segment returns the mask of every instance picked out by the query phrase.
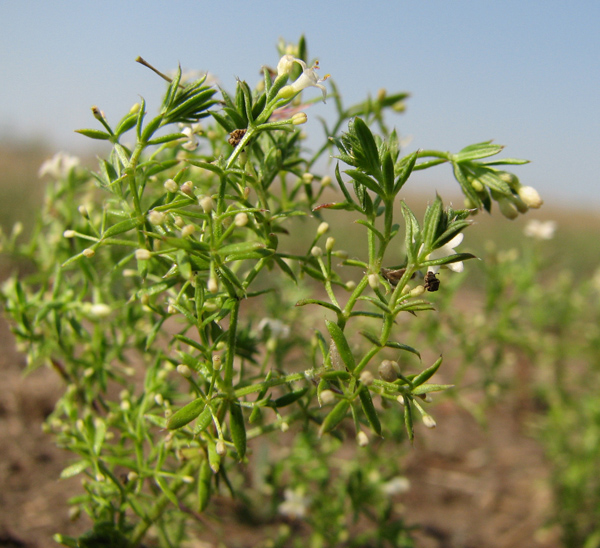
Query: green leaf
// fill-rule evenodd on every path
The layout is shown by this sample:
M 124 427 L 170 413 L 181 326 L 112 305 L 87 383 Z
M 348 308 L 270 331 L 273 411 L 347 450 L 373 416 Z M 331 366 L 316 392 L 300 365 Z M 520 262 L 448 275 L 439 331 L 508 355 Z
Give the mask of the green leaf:
M 284 407 L 293 404 L 305 395 L 309 388 L 307 387 L 301 389 L 290 392 L 280 397 L 273 401 L 274 407 L 279 408 Z
M 148 147 L 149 146 L 167 143 L 180 139 L 187 137 L 182 133 L 173 133 L 158 137 L 147 142 Z
M 435 374 L 435 373 L 439 368 L 442 362 L 442 357 L 440 356 L 433 365 L 423 371 L 415 377 L 411 381 L 413 387 L 417 387 L 424 383 Z
M 168 430 L 174 430 L 183 427 L 201 414 L 206 407 L 205 398 L 197 398 L 177 411 L 168 419 L 167 426 Z
M 388 341 L 385 345 L 387 347 L 394 348 L 396 349 L 410 352 L 421 358 L 421 356 L 419 352 L 414 348 L 410 346 L 405 344 L 392 341 Z
M 399 192 L 406 182 L 411 174 L 415 166 L 416 161 L 418 157 L 418 151 L 417 151 L 403 158 L 398 165 L 400 169 L 393 191 L 394 195 L 395 195 Z
M 428 394 L 426 393 L 442 391 L 455 387 L 451 384 L 432 384 L 424 383 L 419 386 L 414 388 L 411 392 L 412 394 L 417 395 Z
M 238 401 L 232 401 L 229 403 L 230 427 L 230 431 L 233 443 L 238 454 L 239 460 L 243 459 L 246 453 L 246 434 L 245 423 L 242 410 Z
M 430 253 L 433 249 L 433 243 L 436 238 L 438 229 L 443 211 L 443 205 L 439 196 L 436 196 L 436 199 L 433 204 L 429 205 L 426 210 L 423 223 L 423 253 L 426 255 Z
M 179 502 L 175 494 L 169 487 L 166 481 L 162 477 L 157 474 L 154 478 L 156 482 L 169 501 L 176 507 L 179 508 Z
M 402 211 L 405 221 L 405 244 L 408 263 L 413 265 L 417 262 L 416 244 L 415 240 L 420 231 L 417 219 L 403 200 L 402 205 Z
M 356 117 L 353 121 L 353 130 L 360 143 L 361 152 L 364 158 L 359 167 L 379 180 L 382 178 L 378 149 L 373 134 L 365 122 L 360 118 Z
M 78 129 L 80 130 L 75 130 L 75 132 L 83 135 L 89 138 L 100 140 L 109 140 L 111 137 L 111 135 L 103 131 L 94 129 Z
M 349 345 L 343 332 L 337 324 L 326 319 L 326 325 L 334 343 L 341 358 L 349 371 L 353 371 L 356 365 L 354 356 L 350 349 Z
M 491 144 L 493 141 L 488 141 L 484 142 L 471 145 L 466 147 L 453 156 L 453 161 L 460 162 L 470 161 L 484 158 L 498 154 L 503 150 L 504 146 Z
M 377 435 L 381 436 L 382 434 L 381 424 L 379 420 L 378 415 L 375 409 L 369 389 L 364 385 L 359 394 L 363 410 L 373 430 Z
M 411 401 L 408 397 L 404 396 L 404 409 L 405 427 L 408 434 L 409 439 L 411 443 L 414 441 L 413 416 L 412 415 Z
M 439 266 L 471 259 L 478 258 L 474 255 L 469 253 L 459 253 L 440 258 L 426 261 L 420 263 L 420 267 L 424 268 L 431 266 Z
M 82 472 L 91 465 L 90 461 L 86 460 L 81 460 L 74 463 L 63 469 L 60 475 L 61 479 L 64 479 L 72 477 Z
M 329 432 L 335 428 L 345 417 L 349 408 L 350 408 L 350 403 L 346 400 L 340 400 L 336 405 L 329 413 L 325 418 L 320 428 L 319 432 L 319 436 Z

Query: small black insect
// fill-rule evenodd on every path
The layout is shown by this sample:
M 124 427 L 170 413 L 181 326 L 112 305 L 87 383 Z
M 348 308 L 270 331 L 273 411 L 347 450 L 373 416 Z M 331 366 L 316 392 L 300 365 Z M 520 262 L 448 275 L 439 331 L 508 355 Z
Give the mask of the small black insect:
M 432 292 L 438 291 L 440 285 L 440 281 L 437 277 L 435 273 L 428 271 L 425 277 L 424 286 L 427 291 Z

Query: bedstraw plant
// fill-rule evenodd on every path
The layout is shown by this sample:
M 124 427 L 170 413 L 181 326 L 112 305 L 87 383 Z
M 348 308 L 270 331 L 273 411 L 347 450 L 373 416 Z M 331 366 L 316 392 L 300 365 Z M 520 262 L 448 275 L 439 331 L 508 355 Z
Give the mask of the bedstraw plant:
M 334 82 L 318 76 L 319 62 L 308 62 L 304 39 L 296 45 L 281 44 L 276 68 L 263 68 L 263 78 L 254 88 L 239 79 L 232 94 L 202 78 L 188 82 L 180 68 L 171 79 L 152 68 L 169 83 L 157 115 L 143 99 L 115 124 L 97 107 L 91 109 L 98 126 L 78 133 L 111 145 L 95 173 L 85 170 L 67 156 L 57 156 L 43 171 L 53 177 L 33 236 L 26 244 L 5 237 L 4 249 L 27 260 L 27 266 L 3 285 L 2 298 L 20 348 L 27 354 L 28 370 L 50 365 L 64 381 L 65 390 L 44 428 L 77 457 L 62 473 L 62 477 L 83 476 L 81 494 L 71 500 L 73 516 L 82 511 L 90 516 L 93 527 L 78 539 L 59 534 L 54 538 L 65 546 L 180 546 L 186 538 L 204 536 L 206 515 L 215 520 L 215 502 L 230 495 L 248 503 L 254 496 L 269 497 L 260 517 L 267 523 L 279 514 L 309 525 L 300 532 L 280 528 L 273 545 L 334 546 L 344 542 L 411 546 L 410 531 L 393 513 L 390 501 L 381 495 L 402 488 L 401 470 L 382 459 L 386 440 L 413 439 L 419 418 L 430 429 L 437 423 L 426 407 L 430 394 L 449 388 L 433 379 L 443 359 L 421 365 L 419 350 L 406 344 L 394 321 L 400 314 L 434 314 L 427 292 L 444 291 L 445 269 L 458 272 L 473 255 L 456 250 L 474 213 L 495 203 L 508 218 L 542 205 L 538 193 L 506 170 L 525 161 L 493 158 L 504 148 L 487 140 L 454 153 L 423 149 L 403 156 L 397 131 L 387 127 L 386 112 L 403 109 L 406 93 L 383 93 L 347 108 Z M 421 221 L 399 197 L 412 172 L 447 163 L 465 196 L 465 208 L 453 210 L 435 195 Z M 350 256 L 329 233 L 334 210 L 347 210 L 364 229 L 366 255 Z M 331 122 L 322 121 L 324 139 L 315 152 L 305 150 L 302 131 L 311 103 L 326 100 Z M 354 437 L 358 461 L 334 472 L 334 448 Z M 350 540 L 347 524 L 365 518 L 372 524 Z M 331 175 L 316 172 L 323 158 L 335 158 Z M 388 256 L 401 254 L 403 264 L 389 264 Z M 277 448 L 286 447 L 286 459 L 276 459 Z

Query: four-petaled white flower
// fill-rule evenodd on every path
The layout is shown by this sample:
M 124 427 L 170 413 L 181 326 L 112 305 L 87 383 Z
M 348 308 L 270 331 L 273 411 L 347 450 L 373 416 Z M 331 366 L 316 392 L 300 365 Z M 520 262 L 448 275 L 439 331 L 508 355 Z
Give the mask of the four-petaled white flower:
M 80 162 L 78 158 L 59 151 L 51 159 L 44 161 L 39 170 L 38 174 L 40 178 L 45 175 L 49 175 L 56 179 L 60 179 L 66 177 L 72 169 L 78 166 Z
M 528 222 L 524 229 L 525 236 L 541 240 L 549 240 L 553 238 L 556 230 L 557 226 L 555 221 L 540 221 L 535 219 Z
M 426 260 L 433 260 L 447 257 L 456 254 L 455 249 L 462 241 L 465 236 L 461 233 L 458 234 L 443 246 L 431 252 L 426 258 Z M 451 263 L 444 266 L 455 272 L 461 272 L 465 269 L 462 261 Z M 429 266 L 427 271 L 436 274 L 440 271 L 440 265 Z
M 320 68 L 317 60 L 312 67 L 308 67 L 304 61 L 300 59 L 294 59 L 293 61 L 301 65 L 303 72 L 296 81 L 289 85 L 283 87 L 279 92 L 278 96 L 288 99 L 300 92 L 308 87 L 316 87 L 322 90 L 323 96 L 323 102 L 325 102 L 327 91 L 325 87 L 321 83 L 331 75 L 327 74 L 320 80 L 316 72 Z
M 184 124 L 180 124 L 181 129 L 182 128 L 181 132 L 186 136 L 187 140 L 181 147 L 189 151 L 193 151 L 198 147 L 198 142 L 197 135 L 202 132 L 202 127 L 200 123 L 196 123 L 189 126 L 185 126 Z
M 284 502 L 281 503 L 278 508 L 279 513 L 287 517 L 295 519 L 300 519 L 305 516 L 308 508 L 309 499 L 304 496 L 304 490 L 300 487 L 295 489 L 285 489 L 284 494 Z

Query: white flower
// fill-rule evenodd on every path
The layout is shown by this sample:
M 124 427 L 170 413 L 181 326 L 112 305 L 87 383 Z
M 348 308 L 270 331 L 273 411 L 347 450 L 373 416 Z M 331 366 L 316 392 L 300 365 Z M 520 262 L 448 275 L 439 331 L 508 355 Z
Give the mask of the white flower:
M 296 60 L 294 56 L 289 54 L 285 54 L 287 55 L 283 55 L 277 65 L 277 77 L 290 73 L 292 69 L 293 64 Z
M 322 79 L 319 79 L 315 71 L 319 69 L 318 61 L 311 67 L 307 67 L 306 63 L 300 59 L 294 59 L 294 62 L 298 63 L 302 66 L 303 72 L 294 83 L 283 87 L 280 91 L 278 95 L 284 98 L 290 98 L 308 87 L 316 87 L 322 90 L 323 96 L 323 102 L 325 102 L 327 91 L 325 87 L 321 83 L 329 77 L 329 74 L 325 75 Z
M 268 329 L 270 333 L 270 337 L 276 339 L 285 339 L 289 336 L 290 332 L 290 326 L 284 323 L 277 319 L 265 317 L 259 323 L 257 327 L 257 332 L 264 332 Z
M 189 151 L 194 151 L 198 146 L 198 142 L 197 135 L 201 133 L 202 129 L 201 124 L 196 123 L 189 126 L 185 126 L 181 123 L 180 127 L 184 128 L 180 131 L 186 136 L 187 140 L 181 147 Z
M 78 158 L 59 151 L 51 159 L 44 161 L 39 170 L 38 174 L 40 178 L 45 175 L 49 175 L 56 179 L 64 178 L 69 174 L 72 169 L 78 166 L 80 162 Z
M 456 254 L 455 248 L 461 243 L 464 237 L 463 233 L 459 233 L 451 240 L 441 247 L 431 252 L 426 258 L 426 260 L 434 260 L 450 256 Z M 462 272 L 464 269 L 463 261 L 459 261 L 445 265 L 444 266 L 455 272 Z M 436 274 L 440 271 L 440 265 L 429 266 L 427 271 Z
M 549 240 L 553 238 L 557 227 L 556 221 L 540 221 L 535 219 L 528 222 L 524 229 L 525 236 L 541 240 Z
M 410 489 L 410 482 L 407 477 L 397 476 L 380 486 L 383 493 L 389 496 L 405 493 Z
M 279 513 L 289 518 L 300 519 L 305 516 L 308 508 L 309 499 L 304 496 L 303 488 L 298 488 L 294 490 L 290 489 L 285 489 L 284 494 L 284 502 L 281 503 L 278 508 Z

